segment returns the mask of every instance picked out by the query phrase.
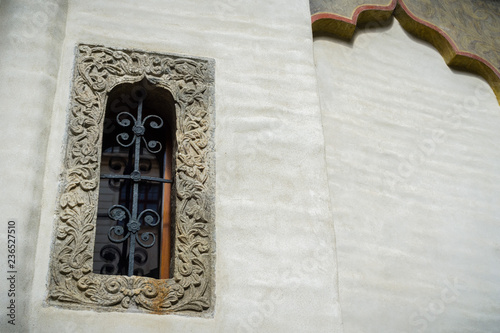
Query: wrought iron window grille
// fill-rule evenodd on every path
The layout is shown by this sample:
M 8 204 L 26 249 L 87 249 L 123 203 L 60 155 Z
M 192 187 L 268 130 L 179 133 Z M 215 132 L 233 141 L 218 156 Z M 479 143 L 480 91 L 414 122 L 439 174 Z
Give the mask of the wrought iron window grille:
M 161 224 L 162 219 L 159 213 L 152 209 L 147 209 L 139 210 L 139 184 L 147 182 L 166 183 L 173 183 L 173 179 L 166 179 L 158 177 L 145 176 L 141 172 L 140 164 L 142 148 L 145 148 L 149 153 L 154 154 L 159 153 L 163 147 L 162 143 L 154 139 L 147 139 L 147 133 L 148 127 L 155 129 L 161 129 L 164 125 L 164 121 L 159 115 L 149 115 L 143 118 L 143 105 L 144 99 L 140 97 L 137 109 L 137 117 L 135 117 L 129 112 L 121 112 L 116 117 L 116 124 L 127 130 L 116 135 L 116 143 L 126 149 L 132 149 L 133 163 L 133 170 L 127 174 L 101 174 L 100 179 L 125 180 L 129 180 L 133 182 L 132 194 L 132 209 L 130 210 L 122 204 L 116 204 L 108 208 L 108 217 L 118 223 L 109 229 L 107 236 L 110 241 L 114 243 L 119 243 L 128 242 L 128 276 L 132 276 L 134 272 L 135 251 L 137 245 L 146 248 L 151 248 L 157 241 L 155 234 L 149 231 L 140 230 L 142 225 L 147 225 L 151 227 L 155 227 Z

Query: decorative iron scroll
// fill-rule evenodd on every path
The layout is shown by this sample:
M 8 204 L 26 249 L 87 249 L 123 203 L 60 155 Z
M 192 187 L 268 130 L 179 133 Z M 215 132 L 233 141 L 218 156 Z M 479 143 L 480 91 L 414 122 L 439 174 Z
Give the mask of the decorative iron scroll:
M 148 141 L 145 136 L 147 127 L 154 129 L 159 129 L 163 127 L 163 122 L 162 118 L 156 115 L 149 115 L 142 120 L 143 98 L 139 98 L 139 103 L 137 111 L 137 120 L 133 115 L 128 112 L 121 112 L 116 118 L 118 125 L 124 128 L 132 128 L 133 135 L 131 139 L 129 133 L 122 132 L 116 136 L 116 143 L 125 148 L 134 146 L 134 169 L 129 175 L 103 174 L 99 175 L 101 179 L 128 179 L 133 181 L 132 209 L 131 211 L 122 205 L 114 205 L 108 209 L 108 214 L 109 218 L 117 222 L 121 222 L 127 220 L 126 229 L 121 225 L 118 224 L 110 228 L 108 232 L 108 239 L 114 243 L 120 243 L 129 242 L 129 247 L 128 276 L 132 276 L 134 271 L 135 251 L 137 244 L 145 248 L 149 248 L 156 244 L 156 238 L 153 232 L 143 232 L 140 234 L 141 226 L 141 222 L 153 228 L 161 223 L 161 218 L 155 210 L 150 209 L 146 209 L 141 212 L 138 211 L 139 189 L 139 182 L 147 180 L 160 183 L 172 183 L 171 179 L 143 176 L 139 168 L 140 160 L 141 142 L 144 148 L 152 154 L 159 153 L 162 149 L 162 143 L 153 139 Z
M 104 310 L 122 310 L 133 309 L 158 313 L 185 311 L 199 312 L 212 309 L 214 240 L 214 128 L 213 96 L 214 64 L 213 60 L 115 49 L 99 46 L 79 45 L 75 65 L 68 130 L 68 137 L 59 203 L 57 227 L 52 254 L 48 300 L 49 304 L 73 308 L 90 308 Z M 175 191 L 176 195 L 174 267 L 173 278 L 166 280 L 159 280 L 146 277 L 92 274 L 100 163 L 103 124 L 108 93 L 119 84 L 145 81 L 148 85 L 162 87 L 170 92 L 175 101 L 176 119 Z

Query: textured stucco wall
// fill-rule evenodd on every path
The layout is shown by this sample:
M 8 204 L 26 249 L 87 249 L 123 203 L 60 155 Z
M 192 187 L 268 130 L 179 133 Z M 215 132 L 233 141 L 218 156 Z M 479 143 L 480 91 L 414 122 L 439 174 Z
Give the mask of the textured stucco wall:
M 396 21 L 387 27 L 359 31 L 351 44 L 323 37 L 314 40 L 314 49 L 322 111 L 331 200 L 336 233 L 339 277 L 339 293 L 345 332 L 496 332 L 500 326 L 500 251 L 500 150 L 500 108 L 491 89 L 482 78 L 449 69 L 437 51 L 409 36 Z
M 330 212 L 321 119 L 315 74 L 308 0 L 283 1 L 159 1 L 69 1 L 67 22 L 50 130 L 43 202 L 32 295 L 30 324 L 33 332 L 136 332 L 139 328 L 143 332 L 323 332 L 340 331 L 340 314 L 337 302 L 336 273 L 333 226 Z M 209 57 L 216 60 L 215 91 L 216 129 L 216 304 L 214 318 L 196 318 L 174 315 L 161 316 L 130 313 L 99 313 L 88 311 L 74 311 L 44 306 L 56 198 L 64 141 L 75 45 L 81 42 L 117 47 Z
M 64 1 L 0 1 L 0 140 L 0 213 L 0 332 L 27 332 L 29 323 L 29 306 L 35 263 L 35 250 L 41 211 L 46 148 L 57 78 L 61 43 L 64 35 L 66 8 Z M 16 222 L 15 234 L 10 234 L 11 245 L 15 235 L 15 263 L 13 269 L 8 267 L 7 224 L 10 219 Z M 10 300 L 15 300 L 15 326 L 6 323 L 13 318 L 7 316 Z M 7 273 L 9 269 L 18 272 L 13 274 Z M 16 277 L 10 281 L 6 279 L 12 275 Z M 15 281 L 15 288 L 11 288 L 11 282 Z
M 341 332 L 341 318 L 346 332 L 492 332 L 500 325 L 499 248 L 500 153 L 495 149 L 499 134 L 500 108 L 489 86 L 480 78 L 450 70 L 435 50 L 404 34 L 397 22 L 373 32 L 360 31 L 352 44 L 317 37 L 314 43 L 315 73 L 308 1 L 162 1 L 70 1 L 67 7 L 62 2 L 4 1 L 0 3 L 2 96 L 1 123 L 1 186 L 2 227 L 10 217 L 18 221 L 18 327 L 9 326 L 1 311 L 0 332 L 164 332 Z M 216 304 L 213 318 L 67 310 L 44 305 L 59 177 L 64 143 L 75 46 L 79 42 L 214 58 L 216 62 Z M 337 235 L 341 308 L 338 304 L 334 221 Z M 6 282 L 0 275 L 0 305 L 4 309 Z M 0 247 L 5 248 L 6 228 L 1 227 Z M 6 255 L 0 257 L 0 268 L 6 267 Z

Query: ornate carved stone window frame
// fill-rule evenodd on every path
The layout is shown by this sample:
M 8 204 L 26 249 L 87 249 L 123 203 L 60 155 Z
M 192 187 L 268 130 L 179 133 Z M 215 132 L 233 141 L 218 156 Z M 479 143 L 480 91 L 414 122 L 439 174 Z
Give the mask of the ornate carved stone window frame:
M 214 61 L 210 59 L 111 48 L 100 46 L 80 44 L 77 48 L 72 89 L 66 148 L 49 277 L 48 304 L 69 308 L 159 313 L 186 312 L 209 314 L 213 307 L 215 246 L 214 241 L 215 164 L 214 157 Z M 116 86 L 123 83 L 134 83 L 144 81 L 152 85 L 164 88 L 172 94 L 175 103 L 177 147 L 175 169 L 176 206 L 175 221 L 174 254 L 175 260 L 173 278 L 165 280 L 136 276 L 101 275 L 92 273 L 94 243 L 100 169 L 101 146 L 103 123 L 108 94 Z

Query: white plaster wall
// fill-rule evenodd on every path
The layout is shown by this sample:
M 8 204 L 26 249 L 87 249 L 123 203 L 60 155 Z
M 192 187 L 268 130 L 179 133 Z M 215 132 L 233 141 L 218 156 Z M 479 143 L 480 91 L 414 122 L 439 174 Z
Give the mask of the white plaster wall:
M 341 331 L 337 289 L 333 226 L 330 212 L 321 118 L 314 66 L 308 0 L 254 1 L 231 0 L 219 1 L 131 1 L 69 1 L 66 30 L 52 118 L 44 182 L 43 204 L 32 294 L 30 325 L 32 332 L 200 332 L 337 332 Z M 216 230 L 216 304 L 214 318 L 196 318 L 173 315 L 162 316 L 131 313 L 100 313 L 88 311 L 73 311 L 44 306 L 58 179 L 60 173 L 75 47 L 80 42 L 161 52 L 169 52 L 214 58 L 216 62 Z
M 500 152 L 500 108 L 491 89 L 481 78 L 448 69 L 437 51 L 407 35 L 396 20 L 389 27 L 359 31 L 353 43 L 347 43 L 324 37 L 315 38 L 314 49 L 322 111 L 331 200 L 337 240 L 340 299 L 345 333 L 455 332 L 498 332 L 500 325 Z
M 2 0 L 0 4 L 0 158 L 0 315 L 0 332 L 27 332 L 29 325 L 29 305 L 34 271 L 36 242 L 40 217 L 46 150 L 57 77 L 61 43 L 63 38 L 66 13 L 65 1 L 8 1 Z M 16 222 L 15 239 L 15 295 L 12 294 L 7 271 L 13 270 L 8 267 L 7 224 L 10 219 Z M 15 299 L 15 326 L 6 322 L 12 319 L 6 316 L 11 299 Z

